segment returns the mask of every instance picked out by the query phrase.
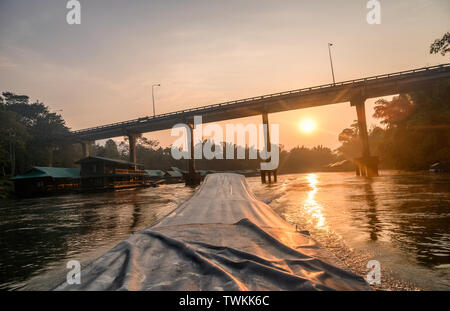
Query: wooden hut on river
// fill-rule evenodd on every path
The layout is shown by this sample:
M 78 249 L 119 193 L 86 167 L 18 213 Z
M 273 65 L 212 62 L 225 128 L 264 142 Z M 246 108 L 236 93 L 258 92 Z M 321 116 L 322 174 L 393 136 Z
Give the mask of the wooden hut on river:
M 81 189 L 85 190 L 116 189 L 131 188 L 150 185 L 149 177 L 143 169 L 143 165 L 131 162 L 100 157 L 90 156 L 75 162 L 81 166 Z

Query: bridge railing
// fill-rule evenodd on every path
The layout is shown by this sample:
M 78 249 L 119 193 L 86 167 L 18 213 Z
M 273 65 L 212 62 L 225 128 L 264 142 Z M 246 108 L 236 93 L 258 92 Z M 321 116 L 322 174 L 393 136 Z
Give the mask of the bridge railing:
M 112 128 L 123 127 L 130 124 L 136 125 L 136 123 L 145 122 L 154 119 L 162 119 L 174 115 L 181 115 L 189 112 L 206 110 L 217 107 L 229 106 L 235 104 L 251 102 L 264 99 L 288 95 L 296 94 L 304 92 L 341 86 L 352 84 L 362 83 L 369 81 L 399 76 L 408 76 L 408 75 L 422 72 L 437 71 L 444 69 L 448 70 L 450 67 L 450 63 L 415 69 L 380 75 L 334 83 L 299 89 L 288 91 L 269 94 L 226 102 L 188 109 L 166 113 L 155 116 L 149 116 L 131 120 L 103 125 L 85 129 L 73 131 L 70 133 L 73 135 L 81 134 L 95 131 L 107 128 Z

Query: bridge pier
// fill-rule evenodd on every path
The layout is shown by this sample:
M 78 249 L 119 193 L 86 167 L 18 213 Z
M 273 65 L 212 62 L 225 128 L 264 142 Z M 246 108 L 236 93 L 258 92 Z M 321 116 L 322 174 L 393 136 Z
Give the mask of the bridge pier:
M 82 150 L 82 154 L 83 158 L 85 158 L 89 156 L 89 148 L 91 144 L 95 143 L 95 141 L 83 141 L 81 142 Z
M 190 156 L 188 160 L 188 172 L 185 176 L 185 185 L 188 186 L 196 186 L 200 184 L 201 179 L 201 175 L 195 171 L 195 153 L 194 128 L 194 124 L 188 124 L 189 129 L 191 134 L 187 136 L 190 137 L 189 148 L 189 150 Z
M 365 176 L 369 177 L 378 176 L 378 157 L 372 156 L 370 155 L 369 136 L 368 138 L 367 124 L 365 110 L 365 98 L 361 96 L 351 99 L 351 106 L 355 106 L 357 114 L 359 135 L 360 137 L 362 149 L 362 156 L 358 158 L 354 159 L 355 170 L 357 176 Z
M 134 134 L 129 134 L 127 135 L 129 140 L 129 162 L 136 163 L 136 146 L 137 138 L 141 136 L 141 134 L 136 134 L 132 133 Z
M 266 149 L 269 153 L 271 150 L 271 143 L 270 139 L 269 126 L 268 115 L 266 112 L 262 114 L 262 121 L 265 129 L 264 132 L 264 141 L 266 148 Z M 268 178 L 267 182 L 271 183 L 272 182 L 271 177 L 272 173 L 274 178 L 274 182 L 277 182 L 277 170 L 261 170 L 261 181 L 262 183 L 266 183 L 266 175 Z

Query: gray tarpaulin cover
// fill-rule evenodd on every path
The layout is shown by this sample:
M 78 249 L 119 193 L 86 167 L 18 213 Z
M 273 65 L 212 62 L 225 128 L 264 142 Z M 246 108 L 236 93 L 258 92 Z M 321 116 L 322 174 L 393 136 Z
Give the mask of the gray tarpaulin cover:
M 207 176 L 204 182 L 195 195 L 155 225 L 133 235 L 83 269 L 81 275 L 81 285 L 62 283 L 56 290 L 369 290 L 365 281 L 351 272 L 334 256 L 307 235 L 297 232 L 295 228 L 276 215 L 269 206 L 256 199 L 249 189 L 244 177 L 236 174 L 213 174 Z

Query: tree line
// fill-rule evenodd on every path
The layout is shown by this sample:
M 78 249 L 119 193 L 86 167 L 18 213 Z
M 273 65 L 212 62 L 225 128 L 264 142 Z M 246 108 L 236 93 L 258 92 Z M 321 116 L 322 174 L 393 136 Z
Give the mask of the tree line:
M 320 145 L 312 148 L 308 148 L 304 146 L 295 147 L 288 151 L 281 144 L 280 149 L 280 159 L 279 172 L 284 173 L 290 173 L 320 170 L 326 165 L 337 160 L 337 155 L 329 148 L 324 147 Z M 207 144 L 213 151 L 218 149 L 225 150 L 229 148 L 234 149 L 234 156 L 241 152 L 245 155 L 245 159 L 237 159 L 236 156 L 232 159 L 215 159 L 209 160 L 204 158 L 195 160 L 196 169 L 203 170 L 223 171 L 238 170 L 256 170 L 260 168 L 260 164 L 262 160 L 258 157 L 255 159 L 250 159 L 250 154 L 256 154 L 254 147 L 244 146 L 224 142 L 218 143 L 204 139 L 206 140 L 197 143 L 195 147 L 202 148 Z M 143 165 L 147 169 L 152 169 L 171 170 L 171 167 L 177 167 L 184 170 L 188 168 L 188 163 L 186 159 L 177 160 L 172 157 L 171 152 L 171 146 L 164 148 L 160 146 L 158 141 L 141 137 L 137 139 L 136 152 L 136 158 L 138 163 Z M 128 139 L 126 138 L 118 143 L 111 139 L 107 140 L 104 146 L 96 144 L 90 147 L 90 154 L 97 156 L 123 160 L 129 160 L 129 154 Z
M 9 176 L 21 173 L 33 166 L 55 166 L 68 167 L 72 166 L 74 156 L 81 154 L 81 150 L 77 153 L 74 146 L 61 143 L 70 131 L 61 115 L 50 111 L 48 107 L 41 102 L 37 101 L 33 103 L 29 103 L 29 97 L 25 95 L 17 95 L 11 92 L 3 92 L 0 98 L 0 176 Z
M 450 164 L 450 81 L 443 81 L 432 86 L 432 87 L 407 94 L 403 94 L 393 97 L 390 101 L 383 99 L 376 101 L 375 106 L 374 117 L 380 120 L 381 126 L 375 126 L 369 130 L 369 145 L 372 154 L 379 157 L 381 168 L 405 170 L 425 170 L 435 163 Z M 361 155 L 361 144 L 358 136 L 359 132 L 356 120 L 350 127 L 345 129 L 340 133 L 339 138 L 342 144 L 337 150 L 339 157 L 346 159 L 352 159 Z

